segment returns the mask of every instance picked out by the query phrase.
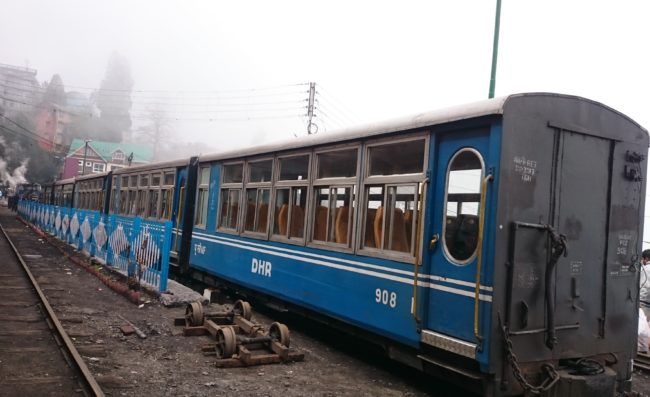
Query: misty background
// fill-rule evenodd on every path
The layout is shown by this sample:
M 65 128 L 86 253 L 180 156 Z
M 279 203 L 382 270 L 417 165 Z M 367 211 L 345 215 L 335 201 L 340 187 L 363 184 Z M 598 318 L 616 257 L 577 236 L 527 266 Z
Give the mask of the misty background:
M 118 1 L 65 0 L 56 2 L 25 0 L 3 4 L 0 63 L 37 70 L 35 93 L 24 98 L 34 112 L 57 109 L 67 113 L 66 139 L 121 140 L 155 145 L 156 159 L 169 159 L 281 140 L 307 134 L 307 103 L 309 82 L 316 82 L 315 124 L 319 135 L 344 127 L 485 99 L 488 92 L 496 1 L 483 0 L 374 2 L 326 1 Z M 604 1 L 600 0 L 503 0 L 495 96 L 528 91 L 545 91 L 584 96 L 617 109 L 647 128 L 650 124 L 647 94 L 650 90 L 650 56 L 648 50 L 650 3 L 643 0 Z M 24 129 L 2 118 L 3 139 L 0 143 L 0 177 L 38 181 L 55 178 L 46 171 L 56 169 L 65 151 L 39 150 L 31 133 L 38 129 L 33 116 L 15 114 L 10 117 Z

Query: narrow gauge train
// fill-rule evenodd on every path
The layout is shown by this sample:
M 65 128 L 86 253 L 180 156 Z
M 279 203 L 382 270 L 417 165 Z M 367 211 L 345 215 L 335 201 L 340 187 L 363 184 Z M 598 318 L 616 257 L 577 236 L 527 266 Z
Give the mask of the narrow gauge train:
M 381 344 L 389 356 L 425 372 L 455 380 L 486 395 L 546 394 L 551 395 L 609 395 L 631 389 L 631 362 L 636 350 L 638 291 L 637 253 L 641 248 L 648 132 L 628 117 L 597 102 L 573 96 L 531 93 L 504 97 L 354 129 L 296 139 L 288 142 L 159 164 L 129 168 L 58 183 L 48 191 L 56 204 L 70 205 L 70 197 L 82 206 L 119 214 L 173 220 L 175 233 L 172 256 L 179 272 L 209 282 L 228 282 L 304 313 L 324 319 Z

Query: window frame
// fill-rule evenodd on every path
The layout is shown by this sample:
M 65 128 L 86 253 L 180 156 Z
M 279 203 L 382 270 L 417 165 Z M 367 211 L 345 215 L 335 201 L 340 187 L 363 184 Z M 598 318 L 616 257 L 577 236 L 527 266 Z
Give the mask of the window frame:
M 194 227 L 199 229 L 206 230 L 208 221 L 210 190 L 210 183 L 212 175 L 212 163 L 206 163 L 204 164 L 199 164 L 197 171 L 198 173 L 196 189 L 195 210 L 193 224 Z M 206 204 L 205 213 L 202 217 L 203 223 L 199 223 L 199 217 L 201 209 L 199 205 L 200 198 L 203 191 L 205 191 L 205 200 Z M 202 172 L 205 168 L 208 170 L 208 179 L 206 184 L 202 183 L 201 176 L 202 178 Z
M 244 162 L 243 187 L 240 193 L 240 208 L 245 204 L 245 209 L 242 215 L 241 234 L 242 236 L 266 240 L 272 232 L 272 210 L 274 203 L 273 193 L 274 179 L 276 175 L 275 169 L 276 163 L 276 158 L 272 156 L 264 156 L 262 157 L 255 157 L 248 159 Z M 246 230 L 246 220 L 248 216 L 248 208 L 247 194 L 249 189 L 256 189 L 256 198 L 254 220 L 256 219 L 259 213 L 257 206 L 260 191 L 269 190 L 269 200 L 267 212 L 266 229 L 264 232 Z M 271 180 L 263 182 L 251 182 L 251 170 L 250 165 L 264 161 L 271 161 Z
M 478 244 L 473 253 L 466 260 L 459 260 L 452 255 L 451 254 L 447 246 L 446 236 L 447 226 L 447 213 L 449 182 L 449 178 L 453 161 L 463 152 L 470 152 L 477 156 L 481 165 L 481 173 L 479 181 L 479 192 L 473 194 L 478 194 L 480 199 L 482 186 L 482 182 L 486 174 L 486 165 L 483 156 L 480 151 L 470 146 L 464 146 L 455 151 L 447 164 L 445 176 L 444 202 L 442 208 L 442 224 L 441 235 L 444 257 L 452 264 L 460 267 L 468 265 L 476 258 L 478 251 Z M 479 200 L 478 214 L 477 216 L 479 224 L 481 222 L 480 215 L 480 209 L 483 204 Z
M 423 225 L 416 225 L 413 229 L 409 252 L 404 252 L 363 246 L 365 242 L 367 210 L 368 198 L 367 187 L 380 185 L 384 188 L 383 195 L 387 195 L 388 187 L 397 186 L 415 185 L 415 210 L 413 215 L 414 223 L 420 218 L 420 211 L 426 211 L 426 190 L 422 191 L 424 196 L 420 199 L 420 185 L 426 182 L 429 159 L 429 150 L 431 142 L 430 131 L 426 130 L 420 130 L 396 139 L 395 136 L 366 141 L 363 145 L 363 164 L 357 209 L 358 215 L 356 223 L 358 232 L 356 233 L 355 252 L 361 255 L 384 258 L 396 261 L 414 264 L 417 255 L 421 257 L 421 252 L 415 252 L 415 239 L 417 235 L 418 229 L 422 230 Z M 373 147 L 398 144 L 418 140 L 424 140 L 424 147 L 421 172 L 408 174 L 378 175 L 370 175 L 370 151 Z M 423 203 L 422 208 L 418 208 L 421 201 Z
M 311 208 L 311 190 L 313 174 L 313 148 L 309 149 L 285 153 L 275 156 L 273 178 L 270 212 L 272 212 L 271 221 L 269 228 L 269 240 L 276 241 L 298 245 L 305 245 L 308 240 L 309 223 Z M 304 187 L 306 191 L 304 215 L 302 237 L 290 237 L 290 226 L 287 227 L 287 235 L 276 234 L 274 233 L 277 217 L 275 213 L 276 207 L 277 191 L 283 189 L 289 189 L 289 203 L 293 199 L 295 190 Z M 307 178 L 299 180 L 280 180 L 281 166 L 281 160 L 294 157 L 300 157 L 307 156 Z M 287 216 L 287 224 L 291 225 L 292 210 Z
M 220 171 L 219 180 L 219 185 L 216 210 L 215 223 L 215 231 L 231 234 L 240 234 L 240 227 L 241 211 L 238 211 L 241 207 L 244 182 L 246 178 L 244 166 L 246 162 L 242 159 L 235 160 L 217 163 Z M 238 199 L 238 210 L 234 228 L 221 227 L 222 213 L 221 209 L 223 193 L 226 189 L 230 193 L 231 190 L 239 190 Z M 228 166 L 235 166 L 239 164 L 242 168 L 242 182 L 231 182 L 225 183 L 224 181 L 226 176 L 225 169 Z
M 307 245 L 315 248 L 346 252 L 354 252 L 357 238 L 357 217 L 360 188 L 360 180 L 362 168 L 361 154 L 363 149 L 360 141 L 353 144 L 341 144 L 313 150 L 311 171 L 312 179 L 312 183 L 310 183 L 311 205 L 308 217 L 308 241 Z M 343 188 L 350 188 L 353 196 L 351 200 L 351 209 L 348 215 L 348 240 L 347 244 L 328 241 L 314 240 L 316 221 L 317 195 L 315 190 L 326 188 L 331 192 L 332 189 Z M 356 160 L 355 175 L 351 177 L 342 177 L 318 178 L 319 165 L 319 155 L 327 153 L 338 152 L 348 150 L 356 150 Z M 327 229 L 330 225 L 329 217 L 331 209 L 328 205 L 328 218 Z

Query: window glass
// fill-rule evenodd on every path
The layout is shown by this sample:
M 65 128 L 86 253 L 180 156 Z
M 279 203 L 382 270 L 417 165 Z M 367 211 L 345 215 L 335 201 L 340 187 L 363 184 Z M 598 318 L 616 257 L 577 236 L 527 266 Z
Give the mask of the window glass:
M 209 184 L 210 172 L 210 168 L 208 167 L 202 167 L 200 171 L 200 177 L 199 182 L 201 185 L 205 185 Z
M 375 176 L 378 175 L 394 175 L 420 173 L 423 172 L 424 160 L 424 154 L 426 143 L 424 139 L 369 147 L 369 175 Z
M 349 245 L 351 238 L 352 223 L 354 195 L 353 187 L 333 187 L 320 187 L 315 189 L 314 221 L 313 238 L 314 241 L 328 242 Z
M 151 186 L 160 186 L 161 177 L 159 173 L 155 174 L 152 174 L 152 177 Z
M 356 176 L 357 164 L 357 149 L 351 149 L 347 150 L 343 150 L 323 153 L 318 154 L 318 169 L 317 178 L 351 177 Z
M 164 184 L 167 185 L 173 185 L 174 183 L 174 173 L 172 172 L 170 173 L 165 173 L 164 178 Z
M 160 193 L 160 190 L 154 189 L 153 189 L 149 191 L 149 200 L 147 217 L 153 218 L 157 218 L 158 216 L 157 210 L 159 197 Z
M 197 200 L 196 214 L 195 221 L 195 225 L 204 227 L 206 225 L 207 217 L 208 197 L 208 193 L 207 189 L 205 190 L 199 190 Z
M 210 166 L 204 166 L 199 169 L 199 184 L 197 194 L 197 203 L 195 213 L 195 225 L 201 227 L 205 227 L 207 221 L 208 199 L 209 190 L 210 172 Z
M 279 180 L 308 180 L 309 156 L 307 155 L 301 155 L 303 156 L 298 156 L 283 158 L 279 159 L 280 167 L 280 175 Z
M 247 203 L 246 210 L 246 218 L 244 227 L 244 231 L 248 231 L 262 233 L 266 233 L 268 221 L 268 210 L 270 202 L 270 188 L 260 189 L 251 188 L 246 190 L 246 199 Z
M 223 165 L 223 174 L 224 172 L 223 181 L 225 183 L 241 183 L 243 179 L 242 177 L 243 173 L 243 168 L 242 164 L 232 164 L 228 165 Z
M 272 175 L 272 168 L 273 160 L 266 160 L 262 161 L 253 162 L 249 163 L 249 182 L 270 182 Z
M 276 221 L 274 224 L 274 233 L 289 238 L 304 238 L 305 215 L 307 194 L 307 186 L 303 187 L 294 187 L 276 190 L 275 215 Z
M 407 184 L 403 185 L 389 185 L 367 186 L 366 191 L 365 220 L 362 245 L 367 248 L 371 248 L 408 253 L 414 253 L 415 222 L 417 211 L 417 204 L 418 184 Z
M 142 175 L 140 181 L 140 186 L 145 186 L 143 187 L 149 186 L 149 175 Z
M 161 203 L 161 219 L 171 219 L 171 214 L 172 216 L 171 210 L 173 191 L 173 189 L 166 189 L 162 190 Z
M 130 177 L 130 187 L 137 187 L 138 176 L 136 175 L 134 175 Z
M 219 228 L 233 229 L 237 229 L 237 223 L 239 208 L 240 195 L 241 189 L 221 189 L 220 208 L 220 213 Z
M 483 163 L 477 152 L 471 149 L 463 149 L 453 156 L 449 166 L 447 178 L 447 187 L 444 230 L 445 249 L 451 259 L 460 262 L 466 262 L 475 254 L 478 241 L 478 234 L 481 180 L 483 172 Z

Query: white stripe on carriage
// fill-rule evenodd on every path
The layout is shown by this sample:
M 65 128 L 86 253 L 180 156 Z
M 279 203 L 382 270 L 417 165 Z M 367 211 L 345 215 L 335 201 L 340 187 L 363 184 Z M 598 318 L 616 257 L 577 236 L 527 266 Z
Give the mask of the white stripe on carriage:
M 225 241 L 220 241 L 215 239 L 202 236 L 196 236 L 197 239 L 214 242 L 220 244 L 268 254 L 306 262 L 318 265 L 375 277 L 412 285 L 413 279 L 404 278 L 391 275 L 337 264 L 298 256 L 265 249 L 256 248 L 236 243 Z M 432 283 L 418 280 L 418 286 L 426 288 L 431 288 L 467 297 L 474 298 L 474 293 L 472 292 Z M 479 299 L 483 301 L 492 302 L 492 296 L 489 295 L 479 294 Z
M 215 239 L 267 249 L 307 256 L 354 265 L 367 268 L 385 271 L 412 277 L 414 273 L 409 271 L 389 268 L 384 266 L 376 265 L 339 258 L 305 252 L 301 251 L 278 247 L 270 246 L 262 244 L 206 234 L 193 232 L 193 236 L 198 238 L 198 236 L 204 237 L 210 239 Z M 420 274 L 419 278 L 459 285 L 474 288 L 476 283 L 461 280 L 448 278 L 434 275 Z M 479 289 L 489 292 L 493 292 L 493 287 L 481 285 Z

